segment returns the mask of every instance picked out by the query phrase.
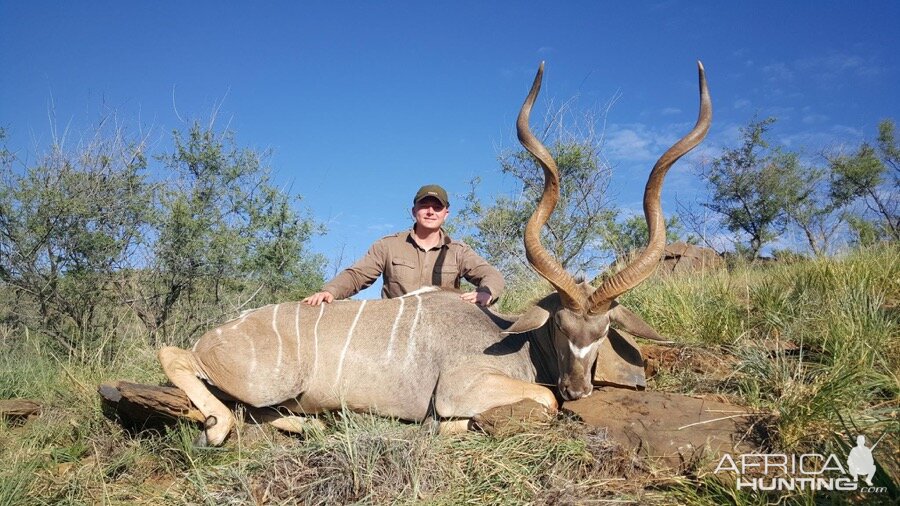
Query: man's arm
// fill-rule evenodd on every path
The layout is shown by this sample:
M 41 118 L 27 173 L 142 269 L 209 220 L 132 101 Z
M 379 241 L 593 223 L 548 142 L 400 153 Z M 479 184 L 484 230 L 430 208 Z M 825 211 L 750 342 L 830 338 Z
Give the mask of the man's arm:
M 463 299 L 484 305 L 494 302 L 501 296 L 505 284 L 501 273 L 480 256 L 468 245 L 462 244 L 459 261 L 460 273 L 465 279 L 477 287 L 475 292 L 463 294 Z
M 383 240 L 378 240 L 363 257 L 350 267 L 342 271 L 324 286 L 322 290 L 306 298 L 303 302 L 310 305 L 318 305 L 323 302 L 329 303 L 336 299 L 345 299 L 372 285 L 383 272 L 385 267 L 386 249 Z

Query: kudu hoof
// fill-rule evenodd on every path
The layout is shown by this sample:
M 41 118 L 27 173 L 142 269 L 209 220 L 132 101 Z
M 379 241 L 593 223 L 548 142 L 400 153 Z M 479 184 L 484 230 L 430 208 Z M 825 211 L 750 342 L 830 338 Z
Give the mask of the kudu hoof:
M 218 423 L 218 419 L 214 415 L 210 415 L 205 419 L 203 428 L 195 439 L 193 443 L 195 447 L 205 447 L 210 446 L 210 439 L 207 433 L 207 431 L 211 429 Z

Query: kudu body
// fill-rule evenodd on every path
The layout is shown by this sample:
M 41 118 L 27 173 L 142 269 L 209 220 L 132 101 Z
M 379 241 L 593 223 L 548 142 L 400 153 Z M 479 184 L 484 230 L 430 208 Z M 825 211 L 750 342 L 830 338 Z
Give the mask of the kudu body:
M 659 159 L 649 178 L 643 201 L 651 239 L 641 256 L 596 289 L 586 283 L 577 283 L 542 246 L 539 235 L 559 197 L 559 177 L 556 165 L 546 148 L 532 135 L 527 121 L 542 79 L 543 63 L 516 122 L 521 143 L 538 159 L 545 173 L 545 191 L 524 232 L 526 252 L 530 264 L 557 289 L 507 326 L 494 314 L 459 299 L 454 293 L 426 289 L 394 300 L 339 301 L 314 307 L 295 302 L 266 306 L 203 334 L 191 351 L 167 346 L 158 352 L 163 369 L 173 384 L 182 389 L 207 418 L 206 439 L 211 445 L 221 444 L 233 425 L 233 416 L 201 379 L 213 385 L 227 396 L 256 407 L 282 407 L 296 413 L 309 414 L 345 407 L 415 421 L 432 416 L 450 430 L 465 426 L 469 418 L 492 408 L 527 400 L 537 401 L 552 412 L 557 409 L 557 396 L 542 384 L 556 384 L 562 399 L 571 400 L 591 394 L 591 369 L 607 336 L 618 336 L 610 327 L 611 321 L 638 336 L 661 339 L 652 328 L 613 300 L 653 273 L 664 247 L 665 234 L 660 202 L 662 179 L 672 163 L 703 140 L 711 119 L 711 105 L 701 64 L 700 69 L 701 108 L 697 126 Z M 289 428 L 275 420 L 272 425 Z

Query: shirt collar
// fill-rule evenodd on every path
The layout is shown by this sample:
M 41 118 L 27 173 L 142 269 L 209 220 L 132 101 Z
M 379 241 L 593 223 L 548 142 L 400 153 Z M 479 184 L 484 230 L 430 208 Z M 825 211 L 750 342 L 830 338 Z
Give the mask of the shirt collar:
M 439 232 L 441 236 L 440 244 L 441 248 L 445 248 L 449 246 L 452 242 L 452 238 L 441 228 Z M 414 230 L 415 224 L 407 233 L 406 240 L 411 243 L 417 246 L 419 245 L 415 242 L 414 235 Z

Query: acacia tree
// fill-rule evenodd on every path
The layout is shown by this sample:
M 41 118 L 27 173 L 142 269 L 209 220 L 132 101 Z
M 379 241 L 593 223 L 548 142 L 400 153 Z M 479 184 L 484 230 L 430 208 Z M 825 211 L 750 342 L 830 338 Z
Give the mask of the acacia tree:
M 10 288 L 12 296 L 21 304 L 16 310 L 17 320 L 30 327 L 41 329 L 53 337 L 68 353 L 79 353 L 87 342 L 97 339 L 101 308 L 113 300 L 110 288 L 116 271 L 128 265 L 149 221 L 153 190 L 146 177 L 146 159 L 142 140 L 129 137 L 123 130 L 102 121 L 87 140 L 71 149 L 57 140 L 47 152 L 38 156 L 36 163 L 17 168 L 19 160 L 4 147 L 0 170 L 0 280 Z
M 833 241 L 846 221 L 845 212 L 849 200 L 832 192 L 832 179 L 829 171 L 818 167 L 801 165 L 797 167 L 797 175 L 790 182 L 792 186 L 785 191 L 791 197 L 785 200 L 788 206 L 785 210 L 792 223 L 796 225 L 804 235 L 810 250 L 817 256 L 824 256 L 833 250 Z
M 832 177 L 831 194 L 833 199 L 860 203 L 860 207 L 853 213 L 848 213 L 847 218 L 852 230 L 857 237 L 857 242 L 866 243 L 881 239 L 900 240 L 900 144 L 896 138 L 894 121 L 884 119 L 879 125 L 879 133 L 876 146 L 864 142 L 852 155 L 837 154 L 829 158 Z
M 709 200 L 700 204 L 720 216 L 727 230 L 747 238 L 745 244 L 737 244 L 738 250 L 743 250 L 752 258 L 757 258 L 763 246 L 772 241 L 788 227 L 790 217 L 787 210 L 796 207 L 799 202 L 808 197 L 808 192 L 798 190 L 804 187 L 798 155 L 771 147 L 764 135 L 776 119 L 769 118 L 761 121 L 755 120 L 741 130 L 743 142 L 740 147 L 724 149 L 722 155 L 700 171 L 702 176 L 706 179 L 711 193 Z
M 195 123 L 186 135 L 176 133 L 172 153 L 148 158 L 143 141 L 127 136 L 123 129 L 104 123 L 83 142 L 71 149 L 57 141 L 32 164 L 22 164 L 10 150 L 0 146 L 0 263 L 1 318 L 54 336 L 63 351 L 78 357 L 118 335 L 115 318 L 122 303 L 131 307 L 153 337 L 164 337 L 172 327 L 173 314 L 178 314 L 178 336 L 187 340 L 199 329 L 241 309 L 242 305 L 294 298 L 313 291 L 322 283 L 323 258 L 308 251 L 308 238 L 322 229 L 309 214 L 297 212 L 294 199 L 272 184 L 261 154 L 237 146 L 231 133 L 219 133 Z M 173 179 L 153 181 L 148 165 L 154 159 L 163 165 L 152 169 L 154 174 L 174 174 Z M 116 346 L 99 346 L 112 354 Z
M 174 151 L 158 158 L 176 178 L 160 194 L 155 225 L 156 240 L 151 244 L 152 258 L 137 280 L 128 280 L 119 285 L 128 302 L 152 334 L 166 333 L 166 325 L 175 307 L 184 306 L 181 336 L 187 338 L 223 315 L 236 312 L 251 302 L 271 301 L 280 297 L 296 297 L 312 291 L 323 282 L 324 258 L 307 251 L 306 247 L 311 236 L 324 230 L 308 213 L 304 215 L 295 212 L 293 199 L 272 184 L 269 169 L 263 165 L 264 154 L 238 147 L 231 132 L 219 132 L 195 122 L 185 136 L 174 131 Z M 247 293 L 242 301 L 225 296 L 236 293 Z

